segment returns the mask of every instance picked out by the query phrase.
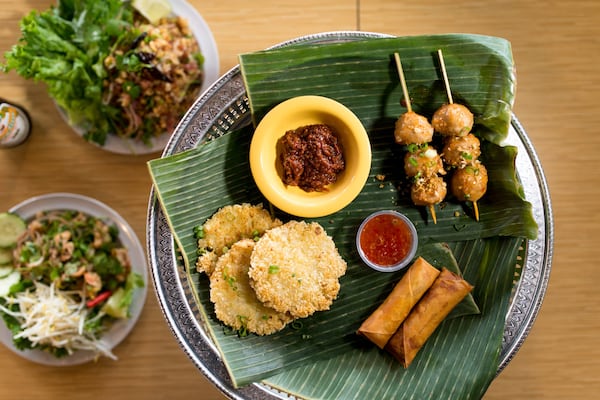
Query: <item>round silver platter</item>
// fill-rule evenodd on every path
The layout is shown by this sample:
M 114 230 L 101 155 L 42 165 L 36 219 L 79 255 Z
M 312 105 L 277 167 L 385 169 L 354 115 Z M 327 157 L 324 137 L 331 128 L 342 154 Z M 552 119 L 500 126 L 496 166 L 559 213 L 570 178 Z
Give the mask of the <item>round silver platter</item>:
M 290 395 L 280 392 L 260 383 L 255 383 L 239 389 L 233 387 L 216 347 L 208 337 L 183 267 L 177 261 L 173 237 L 153 189 L 150 193 L 147 220 L 147 245 L 151 274 L 160 306 L 172 332 L 184 351 L 203 374 L 229 398 L 248 400 L 290 399 Z M 520 276 L 515 285 L 512 301 L 507 316 L 499 362 L 498 373 L 510 362 L 526 338 L 539 311 L 548 283 L 552 259 L 554 226 L 549 192 L 540 162 L 531 142 L 517 119 L 514 115 L 506 144 L 518 147 L 516 166 L 524 191 L 526 200 L 532 204 L 533 216 L 538 225 L 537 239 L 527 241 Z M 251 123 L 250 110 L 242 77 L 238 65 L 224 75 L 199 97 L 175 130 L 163 153 L 163 157 L 194 148 L 206 137 L 216 137 Z M 302 37 L 273 46 L 280 47 L 298 43 L 328 43 L 390 36 L 377 33 L 348 31 L 321 33 Z

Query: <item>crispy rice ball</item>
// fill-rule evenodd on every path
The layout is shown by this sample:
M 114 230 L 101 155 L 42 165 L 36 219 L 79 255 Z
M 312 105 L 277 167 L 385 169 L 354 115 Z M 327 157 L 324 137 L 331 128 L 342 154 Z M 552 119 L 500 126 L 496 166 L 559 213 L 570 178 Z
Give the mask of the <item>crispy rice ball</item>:
M 259 237 L 268 229 L 278 226 L 283 223 L 277 218 L 272 218 L 268 211 L 263 209 L 262 205 L 253 205 L 244 203 L 242 204 L 228 205 L 220 209 L 203 224 L 203 238 L 198 240 L 198 248 L 201 253 L 197 260 L 196 267 L 198 272 L 204 272 L 210 276 L 214 270 L 217 260 L 228 248 L 241 239 Z
M 259 300 L 267 306 L 284 313 L 290 313 L 293 317 L 304 318 L 317 311 L 328 310 L 340 289 L 339 278 L 345 274 L 347 265 L 338 252 L 334 242 L 327 234 L 322 226 L 315 222 L 309 223 L 302 221 L 291 221 L 281 226 L 268 230 L 257 243 L 251 257 L 249 274 L 250 282 Z
M 231 246 L 229 250 L 218 259 L 214 271 L 210 277 L 210 298 L 214 305 L 217 318 L 225 324 L 240 332 L 244 331 L 264 335 L 272 334 L 284 328 L 293 318 L 288 314 L 278 312 L 263 305 L 257 298 L 249 282 L 248 272 L 250 264 L 250 258 L 256 242 L 252 239 L 242 239 Z

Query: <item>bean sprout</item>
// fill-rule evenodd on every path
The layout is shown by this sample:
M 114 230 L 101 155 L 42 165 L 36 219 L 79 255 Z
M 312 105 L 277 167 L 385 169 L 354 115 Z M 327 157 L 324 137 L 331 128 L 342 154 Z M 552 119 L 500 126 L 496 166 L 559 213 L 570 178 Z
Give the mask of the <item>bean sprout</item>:
M 18 303 L 19 311 L 12 311 L 8 308 L 0 305 L 1 311 L 17 319 L 21 323 L 22 331 L 15 335 L 15 338 L 26 338 L 35 346 L 50 346 L 58 348 L 64 348 L 70 355 L 79 350 L 88 350 L 115 360 L 116 357 L 102 340 L 98 339 L 93 333 L 85 329 L 85 324 L 88 311 L 84 301 L 76 301 L 75 298 L 85 298 L 80 294 L 74 297 L 74 291 L 63 291 L 56 288 L 53 283 L 49 285 L 39 282 L 35 282 L 34 287 L 6 298 L 8 307 Z

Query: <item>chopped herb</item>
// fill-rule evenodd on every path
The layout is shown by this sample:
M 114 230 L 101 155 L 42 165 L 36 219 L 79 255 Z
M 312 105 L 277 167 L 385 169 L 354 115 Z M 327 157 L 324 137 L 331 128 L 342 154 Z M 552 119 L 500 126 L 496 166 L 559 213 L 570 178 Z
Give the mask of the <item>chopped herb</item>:
M 247 324 L 248 318 L 247 316 L 239 315 L 237 317 L 240 322 L 241 326 L 238 330 L 238 336 L 240 337 L 244 337 L 248 336 L 249 332 L 247 328 Z
M 194 236 L 197 239 L 203 239 L 205 236 L 204 226 L 202 225 L 198 225 L 193 228 Z
M 411 143 L 406 146 L 406 150 L 411 153 L 413 153 L 417 152 L 420 148 L 421 147 L 417 144 Z
M 236 291 L 238 288 L 237 286 L 235 277 L 230 276 L 223 272 L 223 278 L 228 284 L 230 286 L 232 290 Z
M 269 268 L 268 273 L 271 274 L 275 274 L 279 273 L 280 269 L 280 267 L 276 265 L 270 265 Z
M 140 97 L 141 91 L 141 87 L 133 82 L 131 81 L 125 81 L 123 84 L 123 90 L 130 95 L 132 99 L 136 99 Z

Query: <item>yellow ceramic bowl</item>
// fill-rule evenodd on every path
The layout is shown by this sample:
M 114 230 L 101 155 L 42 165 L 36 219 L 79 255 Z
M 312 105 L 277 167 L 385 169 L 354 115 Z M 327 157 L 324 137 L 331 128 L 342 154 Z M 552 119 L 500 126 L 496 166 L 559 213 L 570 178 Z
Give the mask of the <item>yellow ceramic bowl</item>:
M 367 132 L 360 121 L 353 112 L 343 105 L 329 98 L 318 96 L 301 96 L 284 101 L 273 108 L 260 122 L 255 131 L 250 148 L 250 165 L 252 174 L 259 189 L 269 202 L 281 210 L 294 216 L 310 218 L 324 216 L 337 212 L 352 202 L 362 189 L 369 175 L 371 163 L 371 148 Z M 337 134 L 342 146 L 345 163 L 345 169 L 338 176 L 336 182 L 327 186 L 324 192 L 307 192 L 297 187 L 284 184 L 281 175 L 281 165 L 279 158 L 277 142 L 287 131 L 311 124 L 326 124 L 332 127 Z

